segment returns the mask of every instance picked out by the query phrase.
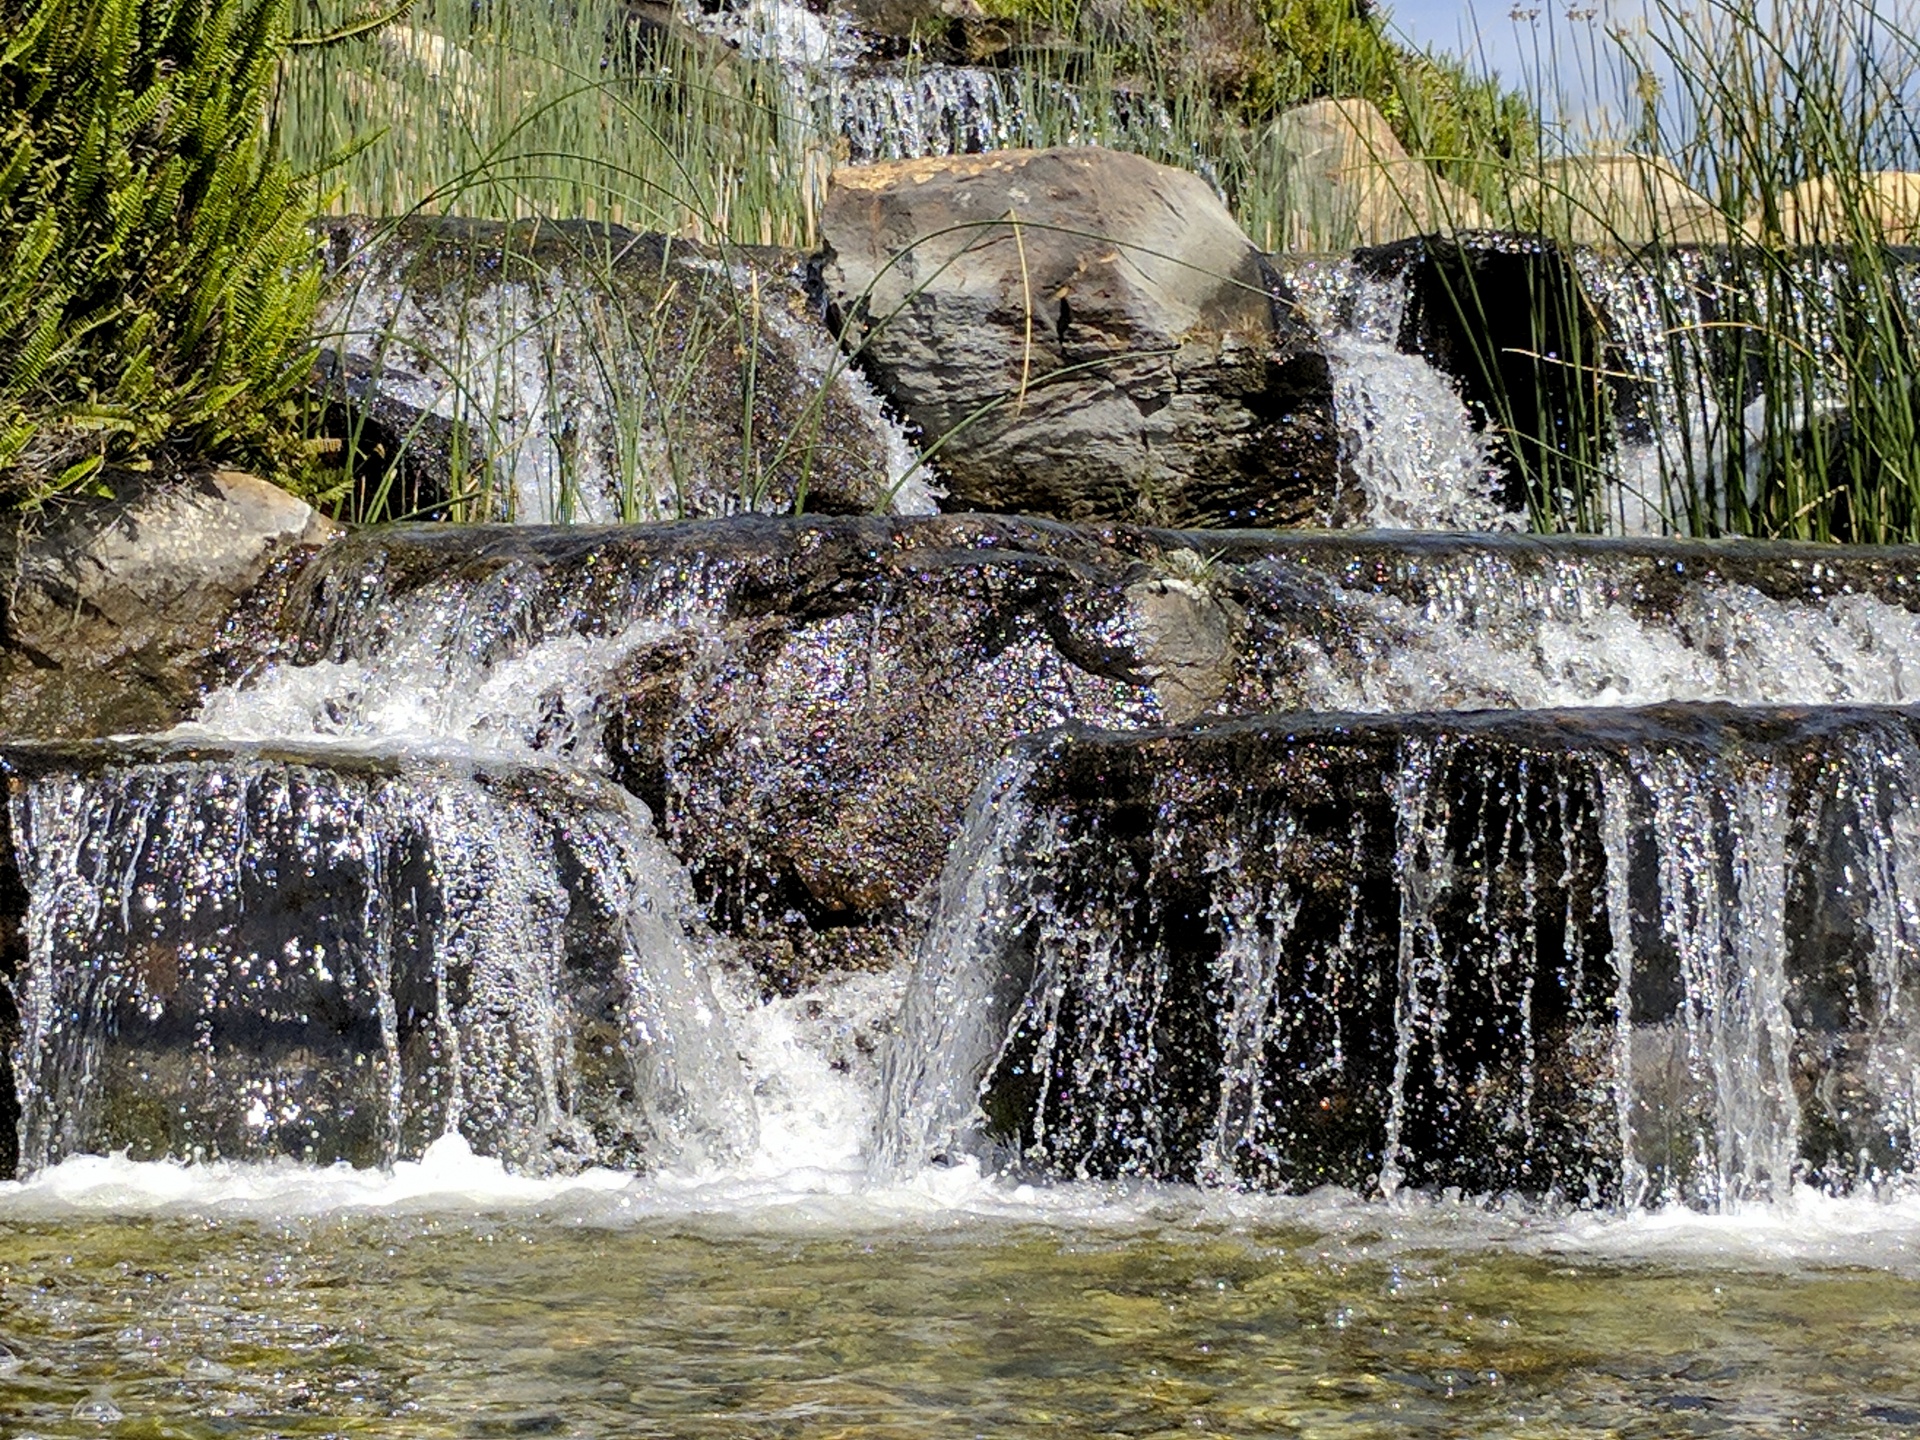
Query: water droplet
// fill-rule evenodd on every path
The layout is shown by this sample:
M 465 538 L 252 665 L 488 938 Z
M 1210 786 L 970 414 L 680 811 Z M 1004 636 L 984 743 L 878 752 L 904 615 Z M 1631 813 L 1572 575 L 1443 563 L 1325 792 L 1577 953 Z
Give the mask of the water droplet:
M 105 1425 L 114 1424 L 125 1418 L 124 1412 L 108 1396 L 94 1394 L 77 1403 L 71 1412 L 74 1419 Z

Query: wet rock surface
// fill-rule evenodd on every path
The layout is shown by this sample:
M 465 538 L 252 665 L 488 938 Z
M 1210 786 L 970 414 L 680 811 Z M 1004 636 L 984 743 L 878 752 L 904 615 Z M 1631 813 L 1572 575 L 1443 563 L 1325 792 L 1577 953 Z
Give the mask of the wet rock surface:
M 524 688 L 512 719 L 483 719 L 489 738 L 610 770 L 655 811 L 716 921 L 778 988 L 844 968 L 885 968 L 909 953 L 925 923 L 932 887 L 974 787 L 1018 737 L 1070 720 L 1131 729 L 1202 718 L 1311 709 L 1385 710 L 1641 703 L 1719 693 L 1764 702 L 1820 694 L 1836 700 L 1911 700 L 1901 677 L 1920 664 L 1920 574 L 1912 552 L 1681 543 L 1091 529 L 987 515 L 920 519 L 740 520 L 611 530 L 407 527 L 352 536 L 234 627 L 228 673 L 294 676 L 317 663 L 406 667 L 414 682 L 451 693 Z M 340 710 L 319 716 L 322 732 L 358 735 L 357 680 L 340 679 Z M 537 658 L 572 646 L 595 647 L 574 680 Z
M 14 513 L 0 528 L 0 565 L 7 578 L 0 610 L 0 701 L 7 737 L 72 737 L 162 729 L 187 716 L 198 697 L 205 658 L 229 612 L 279 558 L 332 537 L 336 528 L 297 498 L 248 474 L 219 471 L 172 481 L 133 475 L 117 477 L 115 498 L 59 502 L 33 513 Z
M 1358 251 L 1355 262 L 1375 274 L 1407 276 L 1411 291 L 1400 323 L 1399 348 L 1422 356 L 1455 379 L 1470 407 L 1497 439 L 1509 476 L 1504 500 L 1508 508 L 1574 512 L 1601 473 L 1610 443 L 1611 382 L 1606 328 L 1568 255 L 1543 238 L 1494 232 L 1465 232 L 1457 235 L 1424 237 Z
M 1160 530 L 957 514 L 917 519 L 749 517 L 622 528 L 412 525 L 348 534 L 259 588 L 227 622 L 198 739 L 4 749 L 11 799 L 0 868 L 0 939 L 28 1052 L 97 1088 L 42 1105 L 56 1081 L 22 1070 L 28 1159 L 128 1143 L 144 1152 L 390 1158 L 450 1124 L 524 1169 L 644 1163 L 739 1132 L 723 1105 L 608 1049 L 620 1006 L 717 965 L 761 993 L 812 991 L 942 954 L 978 993 L 931 987 L 937 1015 L 974 1019 L 977 1069 L 944 1092 L 971 1105 L 982 1074 L 991 1139 L 1045 1174 L 1148 1175 L 1271 1188 L 1414 1185 L 1711 1204 L 1774 1187 L 1792 1169 L 1840 1184 L 1905 1164 L 1907 966 L 1920 872 L 1901 845 L 1920 784 L 1910 676 L 1920 673 L 1920 559 L 1913 550 L 1537 538 Z M 712 926 L 722 938 L 701 960 L 636 981 L 629 958 L 686 953 Z M 949 1115 L 893 1154 L 952 1153 L 963 1116 Z M 699 919 L 626 949 L 620 936 L 680 914 L 677 884 Z M 1743 1056 L 1760 1078 L 1737 1085 L 1699 1067 L 1705 1053 Z M 482 1068 L 452 1081 L 448 1035 Z M 935 1036 L 914 1055 L 966 1054 Z
M 368 380 L 329 391 L 351 425 L 409 412 L 459 426 L 472 464 L 488 481 L 480 490 L 436 471 L 437 431 L 423 433 L 429 453 L 406 462 L 437 473 L 432 487 L 470 494 L 464 512 L 474 518 L 649 520 L 738 513 L 914 511 L 933 508 L 925 478 L 910 479 L 911 460 L 878 402 L 837 357 L 803 291 L 800 255 L 735 247 L 723 253 L 687 242 L 581 221 L 513 223 L 418 217 L 393 223 L 351 219 L 320 222 L 331 282 L 316 332 L 338 353 L 337 368 Z
M 910 992 L 893 1096 L 905 1115 L 961 1117 L 977 1084 L 985 1139 L 1039 1174 L 1200 1180 L 1292 1191 L 1323 1185 L 1541 1192 L 1589 1204 L 1660 1199 L 1709 1204 L 1779 1190 L 1794 1173 L 1841 1187 L 1906 1165 L 1914 977 L 1899 958 L 1916 871 L 1888 840 L 1920 802 L 1920 721 L 1912 710 L 1668 709 L 1381 718 L 1293 716 L 1126 737 L 1076 728 L 1026 743 L 1005 777 L 971 872 L 949 874 L 947 923 Z M 918 1067 L 930 1038 L 971 1034 L 971 1084 Z M 916 1137 L 937 1147 L 965 1139 L 936 1123 Z
M 1087 520 L 1226 526 L 1304 523 L 1341 513 L 1344 503 L 1326 364 L 1275 275 L 1199 177 L 1119 152 L 1070 148 L 910 161 L 836 171 L 822 218 L 823 248 L 815 266 L 843 343 L 932 445 L 956 505 Z
M 10 933 L 23 933 L 28 890 L 40 898 L 30 946 L 10 947 L 5 978 L 7 1040 L 24 1087 L 4 1118 L 19 1147 L 0 1149 L 0 1166 L 38 1168 L 72 1154 L 124 1151 L 135 1159 L 268 1159 L 391 1165 L 450 1132 L 530 1173 L 612 1164 L 641 1168 L 685 1144 L 710 1120 L 676 1083 L 658 1014 L 675 987 L 705 987 L 689 959 L 698 940 L 672 931 L 673 872 L 652 865 L 626 796 L 580 777 L 503 761 L 452 766 L 390 755 L 132 741 L 58 746 L 0 745 L 8 801 L 0 895 Z M 682 1063 L 715 1061 L 682 1032 Z

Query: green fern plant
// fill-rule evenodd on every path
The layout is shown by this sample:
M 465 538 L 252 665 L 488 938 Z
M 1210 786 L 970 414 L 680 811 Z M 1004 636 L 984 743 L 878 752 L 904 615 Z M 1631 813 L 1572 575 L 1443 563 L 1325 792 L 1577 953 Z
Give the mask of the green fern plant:
M 206 461 L 244 464 L 286 480 L 302 465 L 299 390 L 309 368 L 308 329 L 319 285 L 306 188 L 278 158 L 267 118 L 289 25 L 287 0 L 0 0 L 0 503 L 28 503 L 84 485 L 105 465 Z

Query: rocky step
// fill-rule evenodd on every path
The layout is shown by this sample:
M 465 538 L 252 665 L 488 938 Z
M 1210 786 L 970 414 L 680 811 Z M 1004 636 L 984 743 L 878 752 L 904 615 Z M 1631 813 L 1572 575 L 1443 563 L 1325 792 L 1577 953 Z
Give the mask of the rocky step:
M 534 1173 L 600 1164 L 640 1168 L 671 1154 L 728 1153 L 752 1137 L 732 1050 L 718 1042 L 702 933 L 687 926 L 683 871 L 659 848 L 644 810 L 616 787 L 538 765 L 444 761 L 369 752 L 136 741 L 0 746 L 9 803 L 0 832 L 0 1024 L 12 1061 L 0 1099 L 0 1171 L 33 1170 L 75 1154 L 126 1151 L 133 1159 L 269 1159 L 388 1165 L 455 1131 L 480 1151 Z
M 1712 1205 L 1785 1190 L 1796 1179 L 1845 1188 L 1907 1169 L 1917 1100 L 1920 862 L 1907 838 L 1920 818 L 1920 714 L 1907 708 L 1666 708 L 1392 718 L 1319 716 L 1258 719 L 1131 736 L 1075 727 L 1025 742 L 981 796 L 949 866 L 888 1069 L 886 1156 L 897 1162 L 986 1149 L 1037 1175 L 1211 1182 L 1295 1192 L 1325 1185 L 1548 1195 L 1579 1203 L 1674 1201 Z
M 1073 720 L 1125 731 L 1222 716 L 1322 709 L 1385 712 L 1726 700 L 1750 704 L 1908 702 L 1920 671 L 1920 561 L 1912 551 L 1678 542 L 1082 528 L 987 515 L 911 519 L 749 519 L 616 529 L 424 526 L 365 532 L 340 541 L 229 627 L 225 688 L 207 704 L 212 733 L 372 738 L 428 722 L 452 742 L 503 745 L 607 769 L 652 807 L 716 922 L 741 942 L 773 985 L 795 986 L 826 969 L 888 967 L 913 950 L 937 874 L 975 786 L 1018 737 Z

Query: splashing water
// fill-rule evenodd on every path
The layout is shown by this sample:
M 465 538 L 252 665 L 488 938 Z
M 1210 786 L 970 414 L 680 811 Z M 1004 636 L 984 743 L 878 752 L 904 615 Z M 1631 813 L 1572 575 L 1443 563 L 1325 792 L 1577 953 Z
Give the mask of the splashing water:
M 1375 528 L 1479 531 L 1524 529 L 1526 517 L 1506 510 L 1499 499 L 1503 478 L 1484 433 L 1475 425 L 1455 383 L 1421 356 L 1400 350 L 1399 336 L 1410 283 L 1405 275 L 1374 277 L 1348 260 L 1313 260 L 1293 266 L 1288 274 L 1304 314 L 1322 341 L 1333 382 L 1335 413 L 1342 431 L 1342 458 L 1360 484 L 1367 505 L 1360 523 Z
M 1914 721 L 1907 712 L 1864 711 L 1809 723 L 1792 712 L 1724 732 L 1691 711 L 1684 727 L 1595 713 L 1279 729 L 1268 721 L 1192 738 L 1079 735 L 1027 747 L 955 852 L 887 1066 L 894 1090 L 880 1153 L 908 1168 L 930 1153 L 1003 1148 L 1026 1173 L 1306 1186 L 1540 1188 L 1571 1198 L 1673 1201 L 1720 1211 L 1790 1194 L 1798 1183 L 1869 1187 L 1906 1170 L 1914 1104 L 1912 879 L 1893 839 L 1914 825 Z M 1130 778 L 1085 792 L 1088 773 Z

